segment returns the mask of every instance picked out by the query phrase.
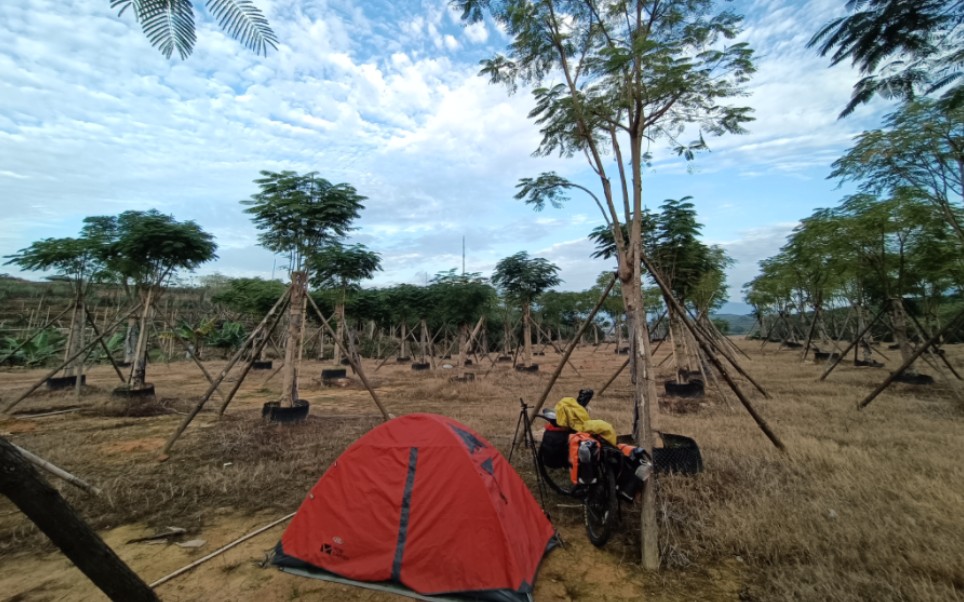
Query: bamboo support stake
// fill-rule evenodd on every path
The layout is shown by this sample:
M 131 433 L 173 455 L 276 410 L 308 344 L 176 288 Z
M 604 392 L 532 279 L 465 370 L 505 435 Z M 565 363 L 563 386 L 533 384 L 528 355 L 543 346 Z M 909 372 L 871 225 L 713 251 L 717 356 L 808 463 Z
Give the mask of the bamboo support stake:
M 956 327 L 964 316 L 964 311 L 959 313 L 925 343 L 917 348 L 914 352 L 869 395 L 857 404 L 857 409 L 861 410 L 871 403 L 874 399 L 906 370 L 926 349 L 937 341 L 947 332 Z
M 349 334 L 348 338 L 348 348 L 346 349 L 342 341 L 335 341 L 346 353 L 351 365 L 370 394 L 372 398 L 382 415 L 385 421 L 389 421 L 392 417 L 383 404 L 370 383 L 367 378 L 361 364 L 362 364 L 354 350 L 354 346 L 352 342 L 352 338 Z M 328 331 L 330 336 L 335 337 L 335 333 L 311 296 L 306 296 L 324 326 Z
M 629 365 L 631 358 L 627 357 L 626 359 L 617 371 L 613 375 L 603 386 L 596 394 L 601 397 L 607 389 L 623 371 Z
M 831 363 L 820 377 L 818 380 L 822 381 L 826 379 L 826 378 L 853 348 L 859 344 L 863 337 L 883 315 L 886 311 L 886 305 L 877 314 L 855 337 L 854 339 L 842 353 L 840 353 L 838 358 Z
M 551 390 L 561 373 L 583 334 L 588 328 L 596 314 L 605 302 L 608 297 L 609 293 L 615 285 L 617 278 L 613 273 L 613 277 L 595 305 L 567 346 L 560 361 L 556 367 L 540 397 L 536 403 L 531 409 L 529 416 L 530 422 L 542 408 L 546 401 Z M 515 444 L 520 444 L 524 433 L 519 432 Z
M 155 588 L 167 582 L 176 577 L 181 575 L 236 546 L 292 518 L 296 513 L 293 512 L 236 540 L 176 571 L 149 584 L 149 587 Z
M 191 346 L 190 343 L 179 334 L 173 324 L 173 318 L 169 319 L 167 315 L 163 312 L 158 311 L 161 315 L 162 320 L 166 326 L 170 329 L 172 334 L 182 345 L 192 360 L 201 371 L 209 384 L 213 384 L 213 378 L 205 367 L 198 358 L 195 351 Z M 224 400 L 224 395 L 217 387 L 214 391 Z
M 943 362 L 945 365 L 958 380 L 964 380 L 958 372 L 954 368 L 943 354 L 939 353 L 935 353 Z M 908 315 L 911 319 L 915 327 L 918 336 L 922 341 L 924 338 L 924 328 L 913 314 L 908 313 Z M 933 348 L 937 349 L 936 344 Z M 925 355 L 925 360 L 927 359 Z
M 89 311 L 85 308 L 86 318 L 93 330 L 95 336 L 99 342 L 105 354 L 115 371 L 121 382 L 125 383 L 126 379 L 114 360 L 107 345 L 103 340 L 104 336 L 100 332 Z
M 772 443 L 781 451 L 785 451 L 785 445 L 770 427 L 763 417 L 758 413 L 750 401 L 742 391 L 716 355 L 717 348 L 704 336 L 700 336 L 700 331 L 691 323 L 688 314 L 681 313 L 683 323 L 690 331 L 708 359 L 714 366 L 736 395 L 758 426 Z M 665 292 L 664 296 L 671 305 L 679 305 L 677 300 L 669 294 L 669 290 L 665 283 L 646 257 L 644 255 L 641 259 L 645 266 L 659 286 Z M 740 373 L 745 374 L 738 365 L 733 365 Z M 724 352 L 720 353 L 726 357 L 732 361 Z M 681 310 L 683 306 L 678 306 L 677 311 Z
M 102 495 L 101 490 L 91 485 L 83 480 L 36 455 L 15 444 L 11 444 L 23 457 L 36 466 L 43 469 L 77 487 L 89 493 L 96 495 Z
M 558 353 L 561 355 L 563 351 L 559 349 L 557 345 L 551 340 L 551 335 L 547 335 L 548 344 Z M 568 357 L 566 361 L 580 379 L 583 378 L 581 374 Z M 543 334 L 546 334 L 538 323 L 536 323 L 530 316 L 530 323 L 536 327 L 537 331 Z
M 240 359 L 248 347 L 278 309 L 289 296 L 290 288 L 286 290 L 279 299 L 249 336 L 225 367 L 221 371 L 218 376 L 198 402 L 190 413 L 186 416 L 166 443 L 162 451 L 161 460 L 166 460 L 173 445 L 209 399 L 214 391 Z
M 257 347 L 253 349 L 249 359 L 245 364 L 233 387 L 223 401 L 218 410 L 218 418 L 222 417 L 227 407 L 233 399 L 252 368 L 256 358 L 260 357 L 262 351 L 267 342 L 267 338 L 263 338 L 258 341 Z M 278 312 L 278 313 L 268 330 L 273 330 L 280 321 L 285 312 Z M 283 366 L 283 363 L 272 375 L 277 374 Z

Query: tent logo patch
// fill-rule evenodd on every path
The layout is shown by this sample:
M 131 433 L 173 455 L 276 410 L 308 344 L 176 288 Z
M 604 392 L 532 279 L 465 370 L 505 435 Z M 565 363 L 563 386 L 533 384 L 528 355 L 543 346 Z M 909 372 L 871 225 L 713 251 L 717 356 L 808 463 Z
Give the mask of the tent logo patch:
M 321 545 L 320 551 L 324 554 L 328 555 L 334 558 L 345 559 L 346 557 L 343 550 L 337 545 L 343 542 L 341 542 L 340 538 L 335 538 L 335 545 L 325 543 Z

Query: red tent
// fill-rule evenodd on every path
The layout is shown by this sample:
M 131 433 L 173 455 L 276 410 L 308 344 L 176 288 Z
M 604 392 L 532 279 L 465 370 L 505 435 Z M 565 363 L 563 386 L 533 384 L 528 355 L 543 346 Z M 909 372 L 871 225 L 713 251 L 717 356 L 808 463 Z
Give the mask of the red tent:
M 274 562 L 284 569 L 325 578 L 332 576 L 356 582 L 397 584 L 423 595 L 462 595 L 476 599 L 523 600 L 531 596 L 535 575 L 544 553 L 555 543 L 553 527 L 517 473 L 490 442 L 454 419 L 432 414 L 411 414 L 383 423 L 356 441 L 334 462 L 308 494 L 279 543 Z

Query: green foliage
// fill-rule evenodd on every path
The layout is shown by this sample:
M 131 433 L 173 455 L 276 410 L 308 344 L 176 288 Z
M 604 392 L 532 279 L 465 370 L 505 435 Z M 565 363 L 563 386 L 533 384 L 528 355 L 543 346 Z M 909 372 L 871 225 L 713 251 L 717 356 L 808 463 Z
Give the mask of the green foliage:
M 4 337 L 0 346 L 0 358 L 10 356 L 4 362 L 16 366 L 33 367 L 42 366 L 62 352 L 66 338 L 54 329 L 48 328 L 35 336 L 16 352 L 10 355 L 12 351 L 22 344 L 27 337 L 20 338 L 14 337 Z
M 139 287 L 161 286 L 181 269 L 192 271 L 201 265 L 216 258 L 217 246 L 212 236 L 191 220 L 180 222 L 153 209 L 148 211 L 126 211 L 117 216 L 97 216 L 85 218 L 84 232 L 102 244 L 106 269 L 114 273 L 125 284 L 132 283 Z
M 259 278 L 236 278 L 228 281 L 224 290 L 212 296 L 212 301 L 226 306 L 236 312 L 257 317 L 264 316 L 274 305 L 288 288 L 282 283 L 275 280 L 266 280 Z
M 124 332 L 117 332 L 107 339 L 105 339 L 105 345 L 111 357 L 116 357 L 123 351 L 124 343 L 126 337 Z M 86 360 L 89 363 L 100 363 L 106 361 L 107 357 L 101 345 L 95 345 L 91 350 Z
M 778 255 L 761 262 L 761 274 L 744 287 L 745 299 L 759 311 L 785 311 L 797 298 L 817 308 L 827 299 L 842 297 L 853 303 L 870 303 L 879 306 L 892 298 L 909 295 L 923 299 L 941 297 L 951 290 L 964 288 L 964 268 L 959 259 L 959 245 L 950 228 L 921 196 L 905 188 L 888 197 L 881 198 L 868 194 L 857 194 L 846 197 L 837 208 L 817 210 L 795 229 Z
M 111 9 L 118 9 L 118 17 L 130 8 L 152 46 L 156 48 L 168 59 L 176 49 L 182 61 L 193 52 L 196 41 L 196 30 L 193 0 L 110 0 Z M 223 31 L 253 52 L 266 56 L 268 47 L 276 49 L 278 41 L 262 12 L 249 0 L 206 0 L 208 11 L 217 22 Z
M 241 201 L 258 229 L 262 231 L 258 238 L 262 245 L 270 251 L 289 255 L 290 271 L 300 271 L 306 268 L 304 261 L 319 249 L 337 242 L 351 230 L 351 223 L 359 216 L 364 198 L 349 183 L 333 184 L 312 172 L 302 175 L 289 171 L 277 172 L 261 171 L 262 178 L 254 180 L 261 190 L 248 200 Z
M 964 228 L 961 215 L 964 187 L 964 104 L 952 110 L 932 101 L 918 100 L 904 105 L 896 111 L 886 116 L 883 128 L 864 132 L 858 137 L 855 145 L 833 164 L 832 177 L 844 182 L 856 181 L 862 192 L 874 195 L 892 195 L 904 188 L 911 188 L 935 205 L 940 214 L 955 230 L 964 243 Z
M 571 292 L 550 290 L 542 294 L 539 298 L 538 305 L 535 310 L 542 318 L 544 323 L 566 333 L 573 333 L 579 327 L 594 305 L 597 299 L 593 298 L 592 291 Z
M 435 275 L 430 282 L 429 293 L 435 319 L 445 324 L 459 326 L 474 323 L 496 300 L 496 291 L 478 273 L 458 274 L 453 269 Z
M 404 323 L 412 327 L 418 320 L 431 317 L 434 312 L 434 305 L 438 300 L 431 287 L 421 287 L 407 284 L 403 284 L 382 290 L 385 297 L 386 311 L 391 320 L 397 324 Z
M 751 118 L 749 108 L 729 104 L 729 99 L 744 94 L 744 86 L 754 70 L 751 49 L 743 42 L 731 42 L 739 33 L 742 18 L 728 11 L 714 12 L 712 0 L 642 0 L 618 2 L 599 1 L 455 0 L 464 20 L 474 22 L 489 16 L 505 31 L 510 42 L 505 54 L 482 61 L 482 75 L 514 92 L 520 83 L 533 85 L 534 106 L 529 115 L 539 126 L 542 138 L 535 155 L 585 156 L 598 177 L 602 195 L 591 194 L 612 229 L 615 251 L 623 259 L 637 243 L 642 215 L 642 165 L 649 158 L 643 147 L 658 139 L 665 140 L 679 155 L 689 159 L 707 147 L 704 136 L 743 132 Z M 574 185 L 552 173 L 521 180 L 516 196 L 539 209 L 547 203 L 560 206 Z M 628 283 L 639 268 L 624 261 L 620 278 Z M 619 179 L 608 174 L 613 162 Z
M 840 116 L 847 116 L 859 105 L 870 101 L 875 95 L 912 101 L 921 94 L 932 94 L 944 88 L 943 103 L 949 106 L 964 107 L 964 37 L 960 34 L 964 21 L 964 0 L 848 0 L 847 7 L 852 13 L 829 22 L 810 39 L 808 47 L 817 46 L 822 57 L 832 52 L 831 66 L 847 60 L 859 68 L 862 78 L 854 85 L 851 100 Z
M 712 322 L 717 329 L 721 334 L 726 335 L 730 334 L 730 322 L 724 319 L 712 317 Z
M 206 335 L 205 342 L 208 346 L 221 350 L 223 356 L 236 351 L 240 348 L 247 338 L 248 334 L 243 324 L 231 321 L 220 321 L 213 330 Z
M 530 258 L 525 250 L 498 261 L 493 273 L 492 282 L 506 297 L 525 305 L 529 305 L 544 291 L 563 282 L 558 276 L 559 267 L 543 258 Z
M 312 276 L 311 285 L 318 287 L 334 287 L 345 293 L 348 289 L 357 286 L 360 281 L 370 279 L 376 271 L 381 270 L 381 257 L 376 253 L 368 250 L 364 245 L 358 244 L 347 246 L 338 243 L 330 244 L 312 252 L 309 259 Z

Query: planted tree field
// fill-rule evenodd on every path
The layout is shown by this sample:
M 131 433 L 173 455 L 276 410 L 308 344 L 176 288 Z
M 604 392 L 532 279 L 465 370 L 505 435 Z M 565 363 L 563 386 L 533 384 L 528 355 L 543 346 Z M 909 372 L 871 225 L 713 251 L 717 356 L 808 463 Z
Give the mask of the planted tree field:
M 787 446 L 786 454 L 775 449 L 729 392 L 725 400 L 709 379 L 703 399 L 663 398 L 654 427 L 695 438 L 702 450 L 706 470 L 698 476 L 658 476 L 658 515 L 661 568 L 656 574 L 639 570 L 639 510 L 624 505 L 619 533 L 601 550 L 588 543 L 578 501 L 549 494 L 545 504 L 566 545 L 547 554 L 534 589 L 536 600 L 949 600 L 964 595 L 964 528 L 959 515 L 964 503 L 964 438 L 960 437 L 964 408 L 957 385 L 939 377 L 928 387 L 895 383 L 861 412 L 855 407 L 886 375 L 886 370 L 841 364 L 825 381 L 817 381 L 827 366 L 801 360 L 801 352 L 739 339 L 738 345 L 750 355 L 744 367 L 769 390 L 772 400 L 751 394 L 755 406 Z M 181 360 L 151 366 L 158 400 L 140 405 L 110 397 L 117 378 L 109 366 L 93 366 L 79 398 L 72 392 L 35 392 L 0 422 L 0 435 L 99 488 L 102 495 L 90 495 L 46 473 L 46 477 L 148 584 L 293 511 L 331 462 L 353 441 L 382 421 L 371 397 L 349 370 L 347 386 L 323 386 L 319 376 L 330 364 L 304 358 L 300 396 L 311 403 L 311 415 L 303 424 L 279 425 L 261 421 L 262 403 L 279 397 L 281 378 L 264 373 L 250 375 L 220 420 L 216 394 L 173 447 L 169 459 L 159 461 L 165 443 L 208 386 L 195 364 Z M 519 399 L 535 402 L 561 356 L 547 348 L 539 373 L 524 373 L 480 355 L 470 382 L 451 382 L 451 369 L 413 371 L 409 365 L 363 359 L 368 378 L 391 413 L 435 412 L 472 426 L 507 455 L 519 413 Z M 155 589 L 162 600 L 395 600 L 393 595 L 287 575 L 262 564 L 284 530 L 278 525 Z M 0 500 L 0 591 L 14 600 L 97 600 L 103 596 L 6 498 Z M 579 347 L 549 395 L 548 406 L 586 386 L 599 390 L 625 361 L 612 345 Z M 592 416 L 612 422 L 620 433 L 632 429 L 631 382 L 624 372 L 589 406 Z M 41 369 L 3 368 L 0 372 L 0 405 L 42 377 Z M 536 493 L 536 480 L 530 456 L 516 451 L 511 463 Z M 945 356 L 957 367 L 964 361 L 964 348 L 948 345 Z M 169 526 L 185 532 L 158 540 L 131 541 L 168 532 Z M 675 376 L 671 361 L 660 368 L 660 383 Z M 222 359 L 203 362 L 213 375 L 225 365 Z M 671 351 L 665 344 L 653 358 L 656 365 Z M 221 387 L 226 392 L 234 384 L 232 372 Z

